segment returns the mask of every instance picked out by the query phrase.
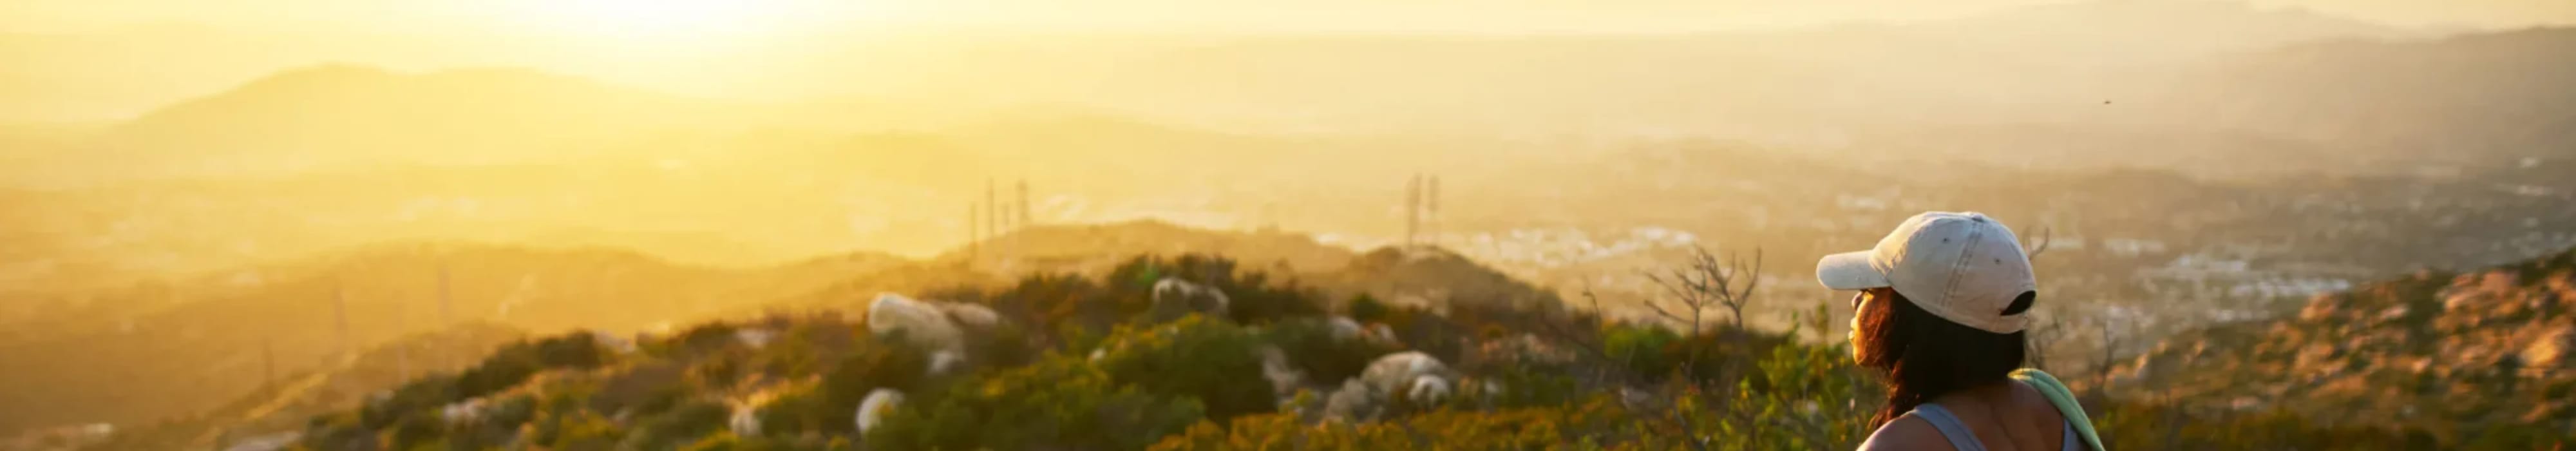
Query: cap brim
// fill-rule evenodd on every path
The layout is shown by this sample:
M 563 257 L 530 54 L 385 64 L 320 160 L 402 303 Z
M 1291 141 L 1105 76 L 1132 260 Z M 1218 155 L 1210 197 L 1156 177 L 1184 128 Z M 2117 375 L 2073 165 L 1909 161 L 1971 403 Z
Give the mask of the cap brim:
M 1836 290 L 1856 290 L 1887 287 L 1891 286 L 1887 276 L 1871 264 L 1871 251 L 1858 251 L 1829 255 L 1823 258 L 1818 262 L 1817 275 L 1820 282 L 1827 287 Z

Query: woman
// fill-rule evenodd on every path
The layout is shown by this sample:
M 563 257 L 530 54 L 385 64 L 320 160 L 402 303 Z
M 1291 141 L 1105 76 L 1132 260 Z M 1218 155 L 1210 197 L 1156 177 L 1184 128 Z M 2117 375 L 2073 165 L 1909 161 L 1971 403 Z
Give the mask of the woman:
M 2043 372 L 2019 369 L 2025 357 L 2028 311 L 2036 299 L 2036 281 L 2018 238 L 2002 224 L 1979 213 L 1930 212 L 1912 217 L 1870 250 L 1827 256 L 1819 262 L 1818 277 L 1829 289 L 1861 291 L 1853 299 L 1856 312 L 1850 337 L 1858 364 L 1884 372 L 1891 387 L 1885 407 L 1870 421 L 1875 431 L 1860 447 L 1864 450 L 2101 450 L 2089 423 L 2064 386 Z

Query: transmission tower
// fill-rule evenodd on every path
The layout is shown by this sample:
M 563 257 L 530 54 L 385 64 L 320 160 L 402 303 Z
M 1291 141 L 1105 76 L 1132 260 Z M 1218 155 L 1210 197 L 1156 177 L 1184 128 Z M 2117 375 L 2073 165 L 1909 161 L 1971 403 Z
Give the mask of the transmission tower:
M 348 313 L 345 298 L 345 287 L 335 281 L 333 289 L 333 299 L 336 327 L 336 335 L 338 351 L 341 357 L 350 356 L 352 351 Z
M 1439 214 L 1440 185 L 1438 175 L 1433 175 L 1428 178 L 1427 192 L 1424 206 L 1428 232 L 1429 246 L 1436 247 L 1440 245 L 1441 235 L 1441 222 Z
M 446 265 L 439 266 L 437 292 L 439 307 L 439 326 L 453 324 L 451 291 L 450 284 L 450 272 Z
M 1409 178 L 1404 210 L 1405 214 L 1405 231 L 1403 243 L 1403 249 L 1410 250 L 1415 246 L 1418 234 L 1423 183 L 1422 176 L 1418 173 Z

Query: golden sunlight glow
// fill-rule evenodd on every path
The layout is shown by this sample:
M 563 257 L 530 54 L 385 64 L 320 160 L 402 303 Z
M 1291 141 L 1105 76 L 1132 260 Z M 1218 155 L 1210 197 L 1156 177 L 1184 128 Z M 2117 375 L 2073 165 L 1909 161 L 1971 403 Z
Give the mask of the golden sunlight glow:
M 657 40 L 739 34 L 756 30 L 787 13 L 774 1 L 752 0 L 559 0 L 542 3 L 534 17 L 558 30 L 589 36 L 628 39 Z

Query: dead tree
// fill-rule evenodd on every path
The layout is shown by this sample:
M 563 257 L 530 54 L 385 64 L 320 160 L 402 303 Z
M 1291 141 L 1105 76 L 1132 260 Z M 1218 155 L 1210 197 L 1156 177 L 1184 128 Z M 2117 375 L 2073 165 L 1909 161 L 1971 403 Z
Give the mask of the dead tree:
M 1689 324 L 1691 336 L 1699 336 L 1704 315 L 1710 310 L 1723 307 L 1732 315 L 1735 328 L 1740 332 L 1745 326 L 1744 310 L 1753 301 L 1759 284 L 1762 255 L 1758 247 L 1749 260 L 1732 254 L 1723 262 L 1704 248 L 1694 247 L 1690 262 L 1680 267 L 1668 268 L 1664 272 L 1642 271 L 1647 279 L 1661 289 L 1663 296 L 1642 303 L 1665 319 Z
M 2068 326 L 2063 316 L 2052 314 L 2036 321 L 2029 331 L 2028 350 L 2028 362 L 2030 367 L 2045 370 L 2051 370 L 2048 360 L 2051 351 L 2056 348 L 2054 344 L 2067 336 Z
M 2125 327 L 2115 327 L 2119 322 L 2115 320 L 2098 321 L 2098 330 L 2101 335 L 2100 346 L 2094 363 L 2095 371 L 2095 390 L 2106 390 L 2120 354 L 2128 334 L 2124 332 Z
M 2063 316 L 2051 314 L 2042 322 L 2031 328 L 2029 336 L 2028 360 L 2032 367 L 2046 369 L 2048 356 L 2055 342 L 2065 337 L 2067 326 Z M 2026 258 L 2035 263 L 2038 257 L 2045 252 L 2053 241 L 2049 227 L 2041 226 L 2032 240 L 2024 246 L 2026 251 Z
M 2047 250 L 2049 246 L 2053 241 L 2050 228 L 2046 226 L 2042 226 L 2036 230 L 2038 233 L 2029 242 L 2024 245 L 2027 258 L 2034 261 Z

